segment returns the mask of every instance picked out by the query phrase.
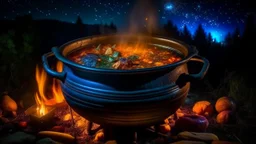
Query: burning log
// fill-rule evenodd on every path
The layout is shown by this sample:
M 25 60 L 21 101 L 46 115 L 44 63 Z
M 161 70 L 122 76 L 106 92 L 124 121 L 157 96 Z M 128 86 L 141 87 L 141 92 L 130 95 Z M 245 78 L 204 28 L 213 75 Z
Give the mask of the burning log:
M 31 123 L 41 127 L 42 127 L 46 126 L 41 124 L 46 124 L 54 122 L 53 121 L 55 108 L 53 107 L 46 106 L 40 107 L 36 106 L 38 105 L 34 105 L 30 107 L 25 111 L 25 112 L 26 115 L 30 116 L 30 121 Z
M 104 132 L 103 131 L 99 131 L 98 134 L 97 132 L 94 138 L 94 141 L 103 141 L 104 139 Z
M 53 140 L 64 143 L 74 143 L 75 139 L 74 137 L 69 134 L 57 132 L 49 131 L 42 131 L 40 132 L 39 132 L 37 136 L 41 138 L 51 138 Z

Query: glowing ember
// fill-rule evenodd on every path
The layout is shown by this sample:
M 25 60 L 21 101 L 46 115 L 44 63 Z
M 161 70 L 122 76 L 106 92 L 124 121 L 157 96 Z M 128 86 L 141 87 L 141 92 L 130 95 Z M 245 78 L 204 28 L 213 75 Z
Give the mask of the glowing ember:
M 37 106 L 37 114 L 41 116 L 46 114 L 47 112 L 46 105 L 51 106 L 55 105 L 56 104 L 61 103 L 64 101 L 64 97 L 62 92 L 61 89 L 59 81 L 58 81 L 55 79 L 53 79 L 52 94 L 53 92 L 52 98 L 47 97 L 45 94 L 45 86 L 47 78 L 47 74 L 46 73 L 42 68 L 41 72 L 38 66 L 36 66 L 36 79 L 38 87 L 38 92 L 35 93 L 35 99 Z M 63 68 L 63 64 L 60 62 L 58 62 L 57 65 L 57 71 L 61 72 Z

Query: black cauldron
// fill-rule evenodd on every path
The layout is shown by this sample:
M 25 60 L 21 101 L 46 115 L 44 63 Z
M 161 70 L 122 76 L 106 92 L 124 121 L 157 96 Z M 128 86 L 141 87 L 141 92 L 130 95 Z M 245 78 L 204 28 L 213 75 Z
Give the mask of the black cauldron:
M 44 68 L 49 75 L 62 81 L 61 85 L 63 93 L 67 102 L 71 107 L 75 111 L 80 115 L 93 122 L 103 125 L 107 125 L 119 127 L 126 127 L 149 126 L 161 122 L 176 111 L 184 101 L 189 91 L 190 85 L 190 81 L 194 79 L 202 79 L 208 70 L 209 64 L 208 60 L 202 57 L 198 56 L 198 52 L 195 47 L 192 47 L 178 41 L 159 37 L 123 35 L 104 35 L 102 36 L 95 36 L 78 39 L 67 43 L 58 48 L 56 47 L 52 48 L 52 52 L 46 54 L 42 56 L 43 64 Z M 132 42 L 140 40 L 150 44 L 165 48 L 173 49 L 181 53 L 184 57 L 181 61 L 171 64 L 158 67 L 130 70 L 124 70 L 102 69 L 86 67 L 76 63 L 66 58 L 66 56 L 75 50 L 91 44 L 115 44 L 123 40 L 128 42 Z M 62 72 L 53 71 L 48 65 L 47 58 L 53 56 L 65 64 Z M 188 74 L 187 61 L 194 61 L 203 63 L 203 66 L 201 70 L 198 74 Z

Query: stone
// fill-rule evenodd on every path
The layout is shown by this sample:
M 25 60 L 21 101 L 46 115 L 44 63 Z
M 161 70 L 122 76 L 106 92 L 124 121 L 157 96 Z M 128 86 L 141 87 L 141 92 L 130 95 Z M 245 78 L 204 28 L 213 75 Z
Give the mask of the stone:
M 35 143 L 36 137 L 32 135 L 22 132 L 16 132 L 2 139 L 0 139 L 1 143 L 2 144 L 30 144 Z
M 175 128 L 179 131 L 189 131 L 198 132 L 202 132 L 206 131 L 207 128 L 209 124 L 208 120 L 203 116 L 199 115 L 189 114 L 185 114 L 185 115 L 177 119 L 175 123 Z

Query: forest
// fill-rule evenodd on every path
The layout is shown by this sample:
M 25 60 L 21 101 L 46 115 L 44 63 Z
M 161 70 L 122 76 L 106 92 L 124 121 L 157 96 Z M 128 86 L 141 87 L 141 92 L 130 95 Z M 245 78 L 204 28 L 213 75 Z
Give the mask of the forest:
M 194 35 L 191 34 L 186 25 L 181 31 L 170 21 L 156 30 L 154 31 L 154 35 L 158 35 L 183 41 L 188 44 L 194 46 L 199 50 L 199 54 L 207 58 L 210 62 L 211 66 L 204 80 L 192 83 L 191 92 L 198 93 L 202 95 L 208 95 L 214 99 L 225 95 L 233 97 L 239 104 L 239 109 L 242 114 L 247 115 L 256 115 L 256 107 L 254 103 L 256 100 L 254 57 L 254 53 L 256 37 L 256 30 L 255 15 L 249 15 L 245 23 L 244 32 L 237 28 L 232 32 L 228 33 L 224 42 L 220 43 L 216 42 L 212 37 L 210 33 L 206 33 L 202 25 L 199 24 L 197 29 Z M 0 35 L 0 92 L 8 91 L 10 93 L 15 93 L 20 92 L 21 89 L 29 89 L 28 87 L 34 79 L 35 69 L 36 64 L 41 63 L 41 56 L 45 53 L 49 52 L 53 46 L 59 46 L 71 40 L 82 37 L 94 35 L 118 33 L 117 27 L 114 23 L 106 24 L 96 24 L 94 25 L 84 24 L 82 19 L 78 16 L 76 23 L 70 23 L 53 20 L 35 20 L 29 15 L 19 16 L 14 20 L 1 20 Z

